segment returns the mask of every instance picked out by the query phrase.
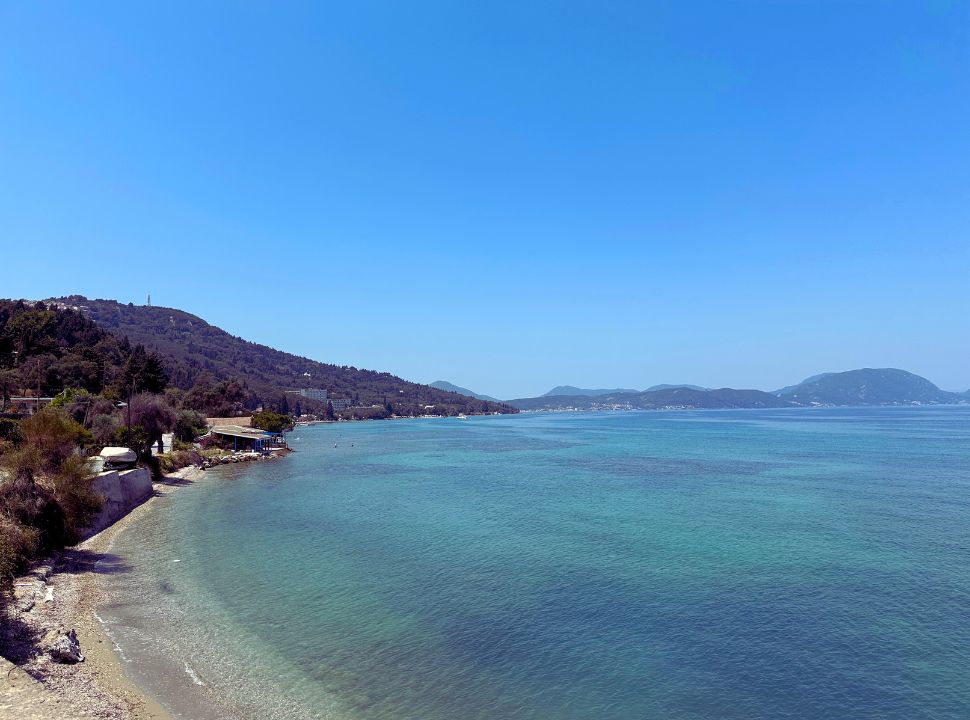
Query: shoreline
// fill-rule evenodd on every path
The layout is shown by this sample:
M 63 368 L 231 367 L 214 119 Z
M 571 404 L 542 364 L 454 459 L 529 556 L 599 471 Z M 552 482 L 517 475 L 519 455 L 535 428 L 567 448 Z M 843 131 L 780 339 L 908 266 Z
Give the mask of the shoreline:
M 132 524 L 154 510 L 157 499 L 205 476 L 203 471 L 192 465 L 167 475 L 153 485 L 153 493 L 149 498 L 104 530 L 42 562 L 15 582 L 21 591 L 29 587 L 35 598 L 39 595 L 30 585 L 52 598 L 24 604 L 18 596 L 9 604 L 8 617 L 29 640 L 6 639 L 6 650 L 13 658 L 0 657 L 0 670 L 4 675 L 4 692 L 0 693 L 0 715 L 27 720 L 62 720 L 70 718 L 110 718 L 114 720 L 174 720 L 174 716 L 127 675 L 119 650 L 99 620 L 96 610 L 106 594 L 104 584 L 113 571 L 99 569 L 100 563 L 110 564 L 114 559 L 110 552 L 115 540 Z M 27 649 L 47 632 L 58 628 L 76 631 L 84 661 L 70 665 L 55 662 L 46 654 Z M 27 656 L 18 658 L 18 646 Z

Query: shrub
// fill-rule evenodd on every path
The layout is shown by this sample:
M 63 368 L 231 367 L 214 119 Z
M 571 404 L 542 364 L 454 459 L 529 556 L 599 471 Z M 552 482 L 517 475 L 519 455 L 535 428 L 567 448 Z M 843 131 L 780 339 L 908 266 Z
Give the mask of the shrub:
M 162 473 L 170 473 L 187 466 L 201 464 L 204 459 L 201 453 L 194 450 L 178 450 L 157 456 Z
M 15 420 L 4 418 L 0 418 L 0 440 L 6 440 L 15 443 L 22 440 L 22 436 L 19 422 Z
M 40 461 L 31 467 L 35 471 L 56 472 L 66 458 L 74 454 L 77 448 L 93 444 L 95 439 L 84 427 L 69 417 L 61 409 L 45 409 L 21 422 L 21 431 L 25 445 L 37 451 Z
M 134 425 L 129 429 L 122 424 L 115 428 L 114 436 L 112 440 L 112 444 L 120 447 L 129 447 L 135 450 L 141 454 L 145 452 L 147 447 L 150 452 L 150 446 L 148 437 L 143 428 L 139 425 Z

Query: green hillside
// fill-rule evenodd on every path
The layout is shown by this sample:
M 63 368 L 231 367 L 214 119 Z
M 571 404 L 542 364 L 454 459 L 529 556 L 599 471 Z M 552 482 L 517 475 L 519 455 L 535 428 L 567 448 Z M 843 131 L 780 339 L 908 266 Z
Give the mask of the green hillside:
M 262 404 L 278 406 L 285 391 L 308 387 L 323 388 L 362 407 L 379 406 L 399 415 L 421 414 L 429 404 L 440 414 L 495 412 L 517 412 L 510 406 L 476 399 L 407 381 L 387 373 L 317 362 L 235 337 L 189 313 L 169 308 L 127 305 L 110 300 L 92 300 L 76 295 L 49 300 L 43 318 L 30 316 L 44 327 L 34 332 L 42 340 L 17 339 L 10 333 L 0 346 L 0 369 L 25 362 L 31 354 L 44 357 L 34 363 L 41 366 L 42 393 L 51 395 L 67 387 L 83 387 L 95 393 L 112 384 L 132 349 L 142 344 L 147 355 L 157 354 L 164 366 L 169 385 L 200 397 L 225 391 L 246 410 Z M 12 355 L 17 342 L 35 343 L 27 351 Z M 19 304 L 14 301 L 3 301 L 9 315 Z M 22 313 L 33 309 L 21 302 Z M 313 406 L 315 402 L 303 400 L 305 408 Z

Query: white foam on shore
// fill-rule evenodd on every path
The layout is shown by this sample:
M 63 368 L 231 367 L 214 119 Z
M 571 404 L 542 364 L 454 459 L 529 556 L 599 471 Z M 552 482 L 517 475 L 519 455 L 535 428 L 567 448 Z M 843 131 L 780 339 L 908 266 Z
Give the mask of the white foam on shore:
M 187 661 L 183 661 L 185 671 L 190 677 L 195 684 L 199 686 L 205 686 L 205 684 L 199 677 Z

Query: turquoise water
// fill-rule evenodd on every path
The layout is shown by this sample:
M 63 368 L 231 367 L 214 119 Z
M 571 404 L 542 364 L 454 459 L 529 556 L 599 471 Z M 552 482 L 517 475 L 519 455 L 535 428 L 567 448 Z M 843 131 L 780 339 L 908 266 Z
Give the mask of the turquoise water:
M 184 717 L 323 717 L 365 720 L 733 718 L 970 718 L 970 408 L 855 409 L 538 415 L 324 425 L 298 429 L 290 439 L 297 452 L 280 461 L 219 469 L 161 501 L 163 506 L 121 536 L 114 549 L 131 568 L 112 581 L 116 601 L 99 610 L 137 680 Z

